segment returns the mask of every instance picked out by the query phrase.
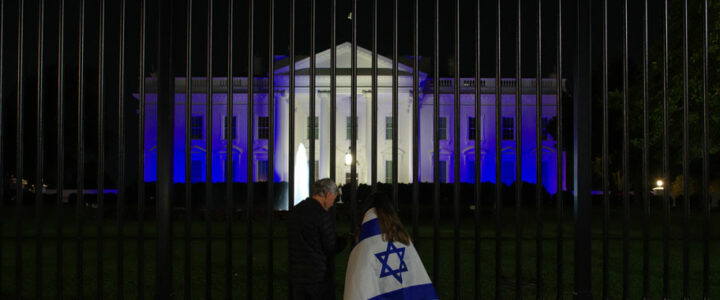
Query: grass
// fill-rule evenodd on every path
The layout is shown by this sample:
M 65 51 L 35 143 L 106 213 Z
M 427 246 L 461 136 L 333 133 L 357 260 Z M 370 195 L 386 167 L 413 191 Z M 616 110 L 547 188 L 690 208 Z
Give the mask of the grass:
M 118 244 L 118 232 L 114 217 L 106 217 L 103 226 L 103 252 L 98 251 L 98 223 L 90 209 L 85 215 L 82 280 L 77 275 L 77 244 L 74 215 L 69 215 L 61 228 L 64 235 L 61 258 L 57 257 L 56 225 L 52 219 L 44 220 L 40 227 L 44 236 L 37 245 L 37 225 L 32 218 L 22 219 L 22 242 L 18 245 L 15 238 L 16 230 L 14 218 L 5 215 L 0 232 L 0 298 L 6 299 L 17 295 L 15 272 L 19 261 L 21 269 L 22 297 L 29 299 L 36 298 L 37 292 L 44 298 L 55 298 L 58 262 L 62 264 L 62 293 L 65 298 L 78 298 L 79 289 L 86 298 L 98 298 L 98 271 L 103 273 L 102 287 L 105 298 L 112 299 L 119 293 L 118 276 L 120 251 L 123 255 L 123 293 L 126 298 L 137 298 L 141 287 L 138 283 L 138 222 L 126 220 L 123 229 L 124 240 L 122 250 Z M 453 298 L 453 283 L 459 280 L 462 298 L 472 298 L 478 287 L 482 298 L 494 298 L 497 291 L 502 299 L 515 299 L 516 270 L 515 215 L 513 209 L 505 208 L 502 220 L 501 258 L 495 256 L 495 217 L 490 213 L 483 213 L 479 232 L 481 239 L 479 251 L 475 247 L 473 218 L 470 214 L 463 215 L 460 224 L 460 278 L 453 277 L 454 254 L 453 219 L 442 217 L 438 239 L 440 280 L 434 283 L 441 299 Z M 247 265 L 247 236 L 244 217 L 238 217 L 232 225 L 232 294 L 234 298 L 245 298 L 247 276 L 253 275 L 253 298 L 266 299 L 270 291 L 276 299 L 285 299 L 287 294 L 287 236 L 285 223 L 278 216 L 273 224 L 273 286 L 268 287 L 268 235 L 264 213 L 253 219 L 252 270 Z M 564 239 L 562 269 L 558 271 L 557 256 L 557 225 L 553 210 L 543 212 L 542 294 L 544 298 L 555 298 L 558 293 L 571 299 L 573 286 L 573 235 L 572 212 L 568 210 L 562 227 Z M 204 299 L 206 290 L 206 246 L 205 223 L 196 219 L 191 224 L 189 291 L 192 299 Z M 534 209 L 520 211 L 523 220 L 521 286 L 522 297 L 535 298 L 537 262 Z M 224 221 L 220 217 L 211 223 L 210 280 L 209 287 L 213 298 L 224 297 L 226 292 L 226 234 Z M 622 294 L 622 211 L 611 210 L 609 257 L 609 298 L 620 298 Z M 642 223 L 638 212 L 633 211 L 630 225 L 629 298 L 641 298 L 643 259 Z M 690 221 L 689 264 L 690 299 L 699 299 L 702 294 L 702 224 L 696 213 Z M 650 298 L 655 299 L 662 297 L 662 248 L 663 225 L 661 216 L 654 214 L 650 223 Z M 682 252 L 685 245 L 679 212 L 673 212 L 670 248 L 670 299 L 682 298 Z M 184 297 L 184 224 L 179 220 L 173 222 L 172 267 L 172 288 L 175 296 Z M 154 223 L 150 221 L 145 225 L 144 278 L 142 285 L 145 298 L 154 298 L 156 249 Z M 592 264 L 593 296 L 600 299 L 602 282 L 602 216 L 597 208 L 593 217 Z M 432 213 L 424 210 L 421 214 L 420 238 L 415 244 L 429 274 L 433 272 L 433 240 Z M 720 263 L 713 253 L 720 253 L 718 238 L 720 219 L 714 216 L 711 225 L 713 237 L 710 247 L 711 298 L 720 297 Z M 336 294 L 342 296 L 346 264 L 349 253 L 347 249 L 336 257 Z M 339 215 L 337 229 L 339 233 L 347 232 L 350 227 L 345 216 Z M 40 248 L 40 285 L 37 284 L 36 258 Z M 480 259 L 480 279 L 475 281 L 475 259 Z M 564 283 L 558 291 L 556 280 L 558 272 L 562 272 Z M 501 265 L 501 277 L 495 277 L 496 262 Z M 46 210 L 43 215 L 54 216 L 53 210 Z M 494 290 L 498 279 L 500 291 Z

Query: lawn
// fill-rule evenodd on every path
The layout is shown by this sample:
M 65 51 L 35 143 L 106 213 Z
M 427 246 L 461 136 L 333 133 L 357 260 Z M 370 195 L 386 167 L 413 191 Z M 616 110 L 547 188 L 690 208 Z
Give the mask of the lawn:
M 35 298 L 38 290 L 44 298 L 56 298 L 57 262 L 62 262 L 62 292 L 65 298 L 78 298 L 77 243 L 73 210 L 67 211 L 63 225 L 62 258 L 57 257 L 56 225 L 53 218 L 43 219 L 41 226 L 44 237 L 38 247 L 36 236 L 38 226 L 33 218 L 22 218 L 23 241 L 17 249 L 15 219 L 4 209 L 0 246 L 0 298 L 7 299 L 16 296 L 15 275 L 18 248 L 21 254 L 22 294 L 24 298 Z M 513 208 L 503 210 L 502 227 L 501 258 L 495 258 L 495 216 L 489 212 L 482 212 L 480 225 L 481 247 L 475 250 L 475 229 L 471 213 L 463 214 L 460 224 L 460 277 L 453 278 L 453 220 L 444 215 L 441 221 L 439 243 L 440 281 L 434 283 L 442 299 L 453 298 L 453 282 L 460 281 L 462 298 L 471 298 L 478 287 L 482 298 L 495 298 L 495 264 L 499 262 L 502 270 L 499 283 L 501 299 L 515 299 L 515 270 L 515 216 Z M 106 217 L 103 226 L 103 252 L 98 251 L 98 222 L 91 208 L 86 213 L 84 225 L 82 292 L 86 298 L 97 298 L 98 265 L 103 273 L 103 292 L 107 299 L 115 299 L 118 292 L 118 272 L 119 252 L 123 252 L 123 293 L 126 298 L 138 298 L 138 222 L 133 219 L 125 220 L 123 249 L 118 248 L 118 232 L 114 217 Z M 234 298 L 244 298 L 246 294 L 246 277 L 252 275 L 253 298 L 264 299 L 268 297 L 268 235 L 264 213 L 259 213 L 254 217 L 252 271 L 246 264 L 247 237 L 244 217 L 240 213 L 232 227 L 232 294 Z M 557 262 L 557 226 L 554 209 L 549 209 L 542 214 L 543 226 L 543 298 L 555 298 L 558 292 L 568 299 L 572 297 L 573 266 L 572 211 L 568 209 L 563 226 L 564 245 L 563 270 L 564 284 L 559 292 L 556 288 Z M 205 222 L 200 219 L 191 221 L 190 248 L 190 295 L 192 299 L 204 299 L 206 290 L 206 245 Z M 536 223 L 534 209 L 525 209 L 521 215 L 523 220 L 521 292 L 523 297 L 536 298 Z M 219 217 L 211 222 L 210 289 L 213 298 L 224 298 L 226 290 L 226 234 L 224 221 Z M 283 216 L 279 215 L 274 219 L 273 244 L 273 285 L 271 291 L 276 299 L 285 299 L 287 294 L 287 234 Z M 622 289 L 622 210 L 611 209 L 609 265 L 610 298 L 620 298 Z M 638 211 L 633 211 L 629 232 L 631 237 L 629 267 L 630 298 L 641 298 L 643 258 L 642 222 Z M 673 211 L 670 248 L 670 299 L 680 298 L 682 287 L 682 252 L 684 244 L 680 211 Z M 702 298 L 702 221 L 695 211 L 690 223 L 690 298 Z M 651 216 L 650 265 L 650 299 L 662 298 L 662 217 L 655 213 Z M 172 267 L 174 296 L 184 296 L 184 223 L 179 219 L 173 222 Z M 143 285 L 145 298 L 152 298 L 154 292 L 156 248 L 154 222 L 148 221 L 145 226 L 144 280 Z M 602 282 L 602 213 L 597 207 L 593 215 L 592 265 L 594 297 L 600 298 Z M 425 210 L 421 213 L 420 238 L 415 244 L 429 273 L 433 273 L 433 232 L 431 212 Z M 720 253 L 720 219 L 713 214 L 710 270 L 712 298 L 720 297 L 720 257 L 712 254 Z M 342 296 L 345 269 L 349 252 L 346 248 L 336 259 L 336 294 Z M 347 218 L 339 214 L 337 228 L 338 233 L 348 232 L 350 226 Z M 481 259 L 480 286 L 475 285 L 475 259 Z M 40 286 L 36 282 L 36 256 L 41 249 Z M 54 216 L 54 211 L 49 209 L 41 213 L 47 216 Z M 31 215 L 35 212 L 28 208 L 25 215 Z M 410 230 L 410 220 L 406 218 L 405 223 Z

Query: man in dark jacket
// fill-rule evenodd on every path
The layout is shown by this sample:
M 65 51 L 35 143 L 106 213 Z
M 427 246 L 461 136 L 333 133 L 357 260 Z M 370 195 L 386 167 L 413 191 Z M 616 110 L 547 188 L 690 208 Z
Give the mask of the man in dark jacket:
M 333 281 L 331 268 L 336 254 L 344 248 L 345 241 L 336 237 L 334 223 L 328 210 L 332 207 L 338 195 L 338 189 L 335 183 L 330 179 L 322 179 L 315 182 L 312 187 L 311 196 L 294 207 L 288 223 L 290 260 L 290 272 L 292 287 L 293 300 L 312 299 L 334 299 Z

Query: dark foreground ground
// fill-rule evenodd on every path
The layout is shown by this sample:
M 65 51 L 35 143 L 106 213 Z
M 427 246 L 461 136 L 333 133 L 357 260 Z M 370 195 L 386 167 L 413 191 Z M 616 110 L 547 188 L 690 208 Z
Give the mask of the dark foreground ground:
M 0 298 L 7 299 L 17 296 L 16 271 L 19 262 L 23 298 L 34 299 L 38 290 L 43 298 L 56 299 L 58 274 L 64 298 L 77 299 L 79 291 L 88 299 L 98 298 L 98 267 L 102 272 L 103 294 L 108 299 L 116 299 L 119 292 L 119 266 L 122 257 L 122 291 L 126 299 L 138 299 L 139 224 L 136 219 L 124 220 L 121 249 L 119 246 L 119 234 L 115 216 L 106 216 L 103 222 L 102 251 L 98 249 L 98 219 L 94 209 L 88 208 L 84 213 L 82 248 L 82 282 L 78 276 L 78 249 L 77 228 L 74 209 L 66 210 L 62 227 L 63 241 L 58 243 L 55 210 L 50 208 L 41 211 L 42 238 L 37 240 L 38 224 L 32 217 L 35 209 L 29 206 L 20 223 L 22 238 L 18 245 L 14 207 L 7 207 L 2 213 L 0 249 Z M 463 298 L 472 298 L 477 288 L 483 298 L 493 298 L 498 291 L 501 299 L 514 299 L 516 280 L 516 215 L 513 207 L 504 208 L 501 220 L 500 258 L 496 257 L 495 216 L 492 211 L 482 211 L 479 227 L 480 249 L 475 249 L 475 227 L 472 213 L 463 213 L 460 222 L 460 257 L 454 257 L 453 222 L 450 207 L 444 207 L 440 225 L 439 250 L 440 281 L 434 283 L 441 299 L 453 298 L 453 282 L 459 281 Z M 226 291 L 226 227 L 220 211 L 211 222 L 211 236 L 206 235 L 206 222 L 196 217 L 190 222 L 189 253 L 185 253 L 185 229 L 181 211 L 173 223 L 172 259 L 173 291 L 177 298 L 182 298 L 187 284 L 192 299 L 206 299 L 206 270 L 211 276 L 209 287 L 213 298 L 224 298 Z M 247 276 L 252 276 L 253 299 L 267 299 L 269 290 L 269 245 L 266 214 L 260 211 L 253 217 L 252 268 L 248 268 L 246 219 L 240 211 L 232 224 L 232 296 L 237 299 L 246 298 Z M 563 243 L 562 269 L 558 269 L 557 217 L 554 207 L 542 211 L 542 284 L 543 298 L 554 298 L 559 293 L 571 299 L 573 278 L 573 233 L 572 210 L 566 210 L 562 227 Z M 672 211 L 670 227 L 670 299 L 681 299 L 683 272 L 683 249 L 686 244 L 690 250 L 689 283 L 691 299 L 701 299 L 703 262 L 702 215 L 695 210 L 690 217 L 688 242 L 684 239 L 681 209 L 677 208 Z M 537 222 L 534 207 L 521 210 L 522 228 L 521 256 L 522 261 L 520 286 L 523 298 L 536 298 Z M 661 299 L 663 287 L 663 219 L 659 206 L 651 213 L 649 249 L 649 290 L 651 299 Z M 287 295 L 287 230 L 282 213 L 275 213 L 273 225 L 272 293 L 275 299 L 285 299 Z M 610 298 L 620 298 L 622 294 L 623 211 L 615 208 L 610 211 L 609 271 L 608 275 Z M 641 298 L 643 279 L 643 223 L 640 210 L 632 210 L 630 223 L 629 298 Z M 154 220 L 150 219 L 144 225 L 144 261 L 142 291 L 147 299 L 153 298 L 155 281 L 156 235 Z M 593 213 L 592 267 L 594 296 L 600 299 L 602 284 L 603 243 L 602 236 L 602 209 L 596 208 Z M 420 214 L 419 239 L 415 244 L 429 274 L 433 273 L 433 216 L 431 210 L 422 210 Z M 720 217 L 714 211 L 711 222 L 710 261 L 711 299 L 720 297 Z M 349 251 L 345 249 L 336 259 L 336 294 L 341 297 Z M 340 207 L 337 220 L 337 233 L 349 232 L 349 220 Z M 190 282 L 184 282 L 186 254 L 190 259 Z M 480 260 L 480 285 L 476 285 L 474 262 Z M 404 222 L 410 231 L 412 225 L 408 210 L 403 210 Z M 459 260 L 460 274 L 455 279 L 453 267 L 455 258 Z M 563 284 L 558 291 L 557 284 L 558 271 L 562 274 Z M 206 244 L 210 240 L 210 261 L 206 262 Z M 495 278 L 496 263 L 501 267 L 501 277 Z M 495 291 L 496 280 L 501 290 Z M 36 264 L 39 249 L 40 265 Z M 58 258 L 58 244 L 62 254 Z M 56 273 L 59 264 L 62 272 Z

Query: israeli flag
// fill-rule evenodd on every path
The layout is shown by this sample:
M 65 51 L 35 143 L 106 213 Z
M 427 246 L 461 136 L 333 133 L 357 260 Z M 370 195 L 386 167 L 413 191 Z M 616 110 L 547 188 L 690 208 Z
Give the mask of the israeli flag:
M 364 216 L 357 245 L 352 249 L 348 263 L 345 282 L 344 299 L 371 300 L 392 299 L 439 299 L 426 271 L 413 245 L 405 245 L 398 242 L 394 243 L 383 241 L 377 217 L 374 209 L 370 209 Z

